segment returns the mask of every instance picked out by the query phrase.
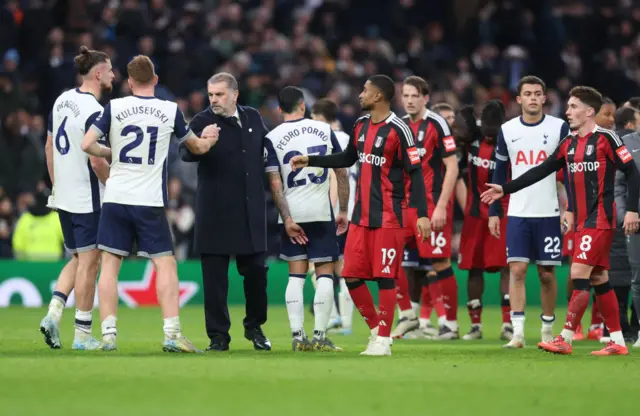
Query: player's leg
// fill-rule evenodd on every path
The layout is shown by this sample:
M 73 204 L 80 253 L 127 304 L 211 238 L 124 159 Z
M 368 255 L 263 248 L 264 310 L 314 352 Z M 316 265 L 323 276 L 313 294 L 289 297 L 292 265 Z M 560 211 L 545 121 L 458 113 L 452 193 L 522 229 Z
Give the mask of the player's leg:
M 406 333 L 416 330 L 419 326 L 419 322 L 411 301 L 409 286 L 409 276 L 413 271 L 419 265 L 419 261 L 416 249 L 412 245 L 415 237 L 412 233 L 409 237 L 413 240 L 403 249 L 403 260 L 398 270 L 398 276 L 396 280 L 396 296 L 399 312 L 399 318 L 395 327 L 391 334 L 394 339 L 402 338 Z M 414 223 L 418 219 L 408 213 L 405 222 Z M 408 236 L 407 232 L 412 232 L 404 229 L 406 239 Z
M 97 276 L 100 256 L 100 252 L 97 248 L 97 239 L 100 216 L 99 212 L 84 214 L 73 214 L 75 239 L 77 244 L 78 260 L 75 287 L 76 311 L 75 322 L 74 349 L 89 349 L 98 348 L 100 343 L 92 337 L 92 313 L 94 304 Z
M 69 295 L 73 289 L 75 283 L 75 279 L 78 262 L 76 253 L 63 268 L 58 277 L 49 306 L 47 315 L 40 321 L 40 331 L 44 336 L 45 342 L 49 347 L 54 349 L 61 348 L 61 344 L 59 330 L 60 323 L 65 305 Z
M 396 328 L 392 332 L 392 338 L 402 338 L 407 332 L 415 330 L 419 327 L 419 322 L 411 303 L 411 298 L 409 292 L 409 285 L 407 273 L 404 267 L 399 267 L 396 281 L 397 301 L 399 312 L 399 317 Z M 407 257 L 413 257 L 415 250 L 415 244 L 416 234 L 414 230 L 417 219 L 417 211 L 414 209 L 403 210 L 403 221 L 405 225 L 402 231 L 404 236 L 405 244 L 402 254 L 407 254 L 407 256 L 403 256 L 403 260 L 401 265 L 413 263 L 409 266 L 418 267 L 417 258 L 404 258 Z
M 509 267 L 503 267 L 500 271 L 500 285 L 501 307 L 502 318 L 501 333 L 500 340 L 512 341 L 514 332 L 511 320 L 511 310 L 509 292 Z
M 112 203 L 104 203 L 101 210 L 97 240 L 98 248 L 102 251 L 100 263 L 100 276 L 98 282 L 98 294 L 100 302 L 99 308 L 100 312 L 103 350 L 113 350 L 117 349 L 116 339 L 117 335 L 116 317 L 118 304 L 118 277 L 123 257 L 128 256 L 132 248 L 135 235 L 135 228 L 128 217 L 125 206 Z
M 473 269 L 468 272 L 467 294 L 468 298 L 467 307 L 471 322 L 471 328 L 469 332 L 463 336 L 462 340 L 471 340 L 482 339 L 481 317 L 482 315 L 482 296 L 484 292 L 484 273 L 482 269 Z
M 557 297 L 557 284 L 554 266 L 538 265 L 537 269 L 541 287 L 541 295 L 542 313 L 540 317 L 542 326 L 541 329 L 541 337 L 542 341 L 550 341 L 553 337 L 553 325 L 555 321 L 555 304 Z
M 285 299 L 292 337 L 292 351 L 311 351 L 311 345 L 304 330 L 304 299 L 303 295 L 307 272 L 312 265 L 308 261 L 308 257 L 305 247 L 293 243 L 286 233 L 283 226 L 281 229 L 280 258 L 288 262 L 289 268 L 289 278 L 285 293 Z
M 443 302 L 446 313 L 446 320 L 440 330 L 438 337 L 441 340 L 448 340 L 459 339 L 459 332 L 457 320 L 458 300 L 458 287 L 452 267 L 450 258 L 440 258 L 438 259 L 431 259 L 434 270 L 436 274 L 436 278 L 441 288 Z
M 354 224 L 350 224 L 345 247 L 343 277 L 354 305 L 364 319 L 370 330 L 373 338 L 378 334 L 379 317 L 371 294 L 364 281 L 372 279 L 372 259 L 369 252 L 369 247 L 373 242 L 371 237 L 372 229 Z
M 173 251 L 173 242 L 168 222 L 163 207 L 155 207 L 125 206 L 126 216 L 132 220 L 135 228 L 135 234 L 138 245 L 138 256 L 150 258 L 156 270 L 157 282 L 157 296 L 162 312 L 164 337 L 163 352 L 197 353 L 202 352 L 193 345 L 182 333 L 179 317 L 180 301 L 180 293 L 176 262 Z
M 58 216 L 63 234 L 65 249 L 74 256 L 65 266 L 59 274 L 47 314 L 40 322 L 40 331 L 44 336 L 45 342 L 49 347 L 54 349 L 61 348 L 60 333 L 59 327 L 65 304 L 75 284 L 77 265 L 76 244 L 73 229 L 72 214 L 62 210 L 58 210 Z
M 315 290 L 317 286 L 317 278 L 315 269 L 315 265 L 313 263 L 309 263 L 309 267 L 307 273 L 310 277 L 311 282 L 314 289 Z M 316 312 L 314 312 L 313 302 L 311 302 L 309 306 L 309 309 L 312 315 Z
M 489 233 L 487 221 L 469 216 L 464 219 L 460 242 L 460 247 L 458 259 L 458 267 L 462 270 L 468 270 L 467 297 L 467 307 L 471 322 L 471 328 L 468 333 L 463 336 L 463 340 L 473 340 L 482 338 L 481 320 L 482 308 L 482 296 L 484 292 L 484 279 L 485 257 L 494 255 L 492 254 L 500 248 L 495 248 L 489 251 L 488 246 L 495 242 L 488 238 L 495 240 Z
M 510 277 L 509 282 L 509 296 L 511 308 L 511 320 L 513 325 L 514 333 L 512 340 L 503 347 L 508 348 L 523 348 L 525 341 L 524 329 L 525 325 L 525 314 L 526 296 L 525 283 L 528 265 L 530 260 L 532 249 L 531 243 L 533 235 L 530 224 L 526 218 L 514 217 L 508 217 L 506 234 L 507 242 L 507 260 L 509 268 Z
M 613 242 L 615 230 L 589 230 L 592 243 L 593 250 L 590 257 L 594 266 L 590 278 L 591 284 L 596 295 L 596 301 L 605 325 L 609 331 L 610 340 L 602 350 L 592 352 L 592 355 L 628 355 L 628 350 L 625 344 L 624 336 L 621 325 L 619 306 L 615 291 L 610 283 L 607 270 L 609 269 L 609 257 Z M 579 249 L 586 253 L 585 244 Z
M 305 224 L 305 230 L 309 239 L 306 249 L 309 260 L 316 265 L 317 285 L 314 300 L 315 322 L 313 336 L 311 343 L 315 351 L 343 351 L 334 345 L 326 336 L 327 327 L 334 302 L 334 263 L 339 257 L 339 247 L 335 232 L 336 228 L 334 222 L 313 222 Z
M 315 261 L 318 279 L 318 283 L 314 299 L 315 319 L 313 337 L 311 344 L 314 350 L 319 351 L 342 351 L 342 349 L 334 345 L 326 335 L 330 315 L 334 300 L 333 298 L 334 292 L 333 282 L 334 278 L 334 264 L 332 261 L 326 262 Z
M 378 313 L 379 324 L 376 338 L 371 340 L 367 348 L 362 354 L 378 356 L 385 355 L 391 355 L 390 347 L 392 343 L 391 332 L 396 304 L 396 287 L 395 282 L 401 263 L 401 257 L 405 239 L 403 230 L 380 228 L 371 230 L 371 241 L 369 255 L 371 260 L 372 273 L 377 283 L 379 291 Z
M 541 335 L 542 341 L 547 342 L 553 340 L 553 324 L 555 320 L 555 305 L 557 297 L 557 283 L 555 273 L 555 267 L 561 265 L 562 247 L 561 231 L 560 222 L 558 217 L 549 217 L 535 220 L 533 231 L 533 239 L 536 243 L 533 247 L 535 261 L 538 267 L 538 274 L 541 286 L 541 293 L 542 313 L 540 317 L 542 322 Z
M 118 348 L 116 342 L 117 334 L 116 320 L 118 303 L 118 276 L 121 266 L 122 260 L 122 256 L 103 250 L 101 257 L 101 271 L 98 283 L 98 294 L 100 301 L 99 307 L 101 320 L 101 330 L 104 350 L 114 350 Z M 99 241 L 104 241 L 99 237 Z

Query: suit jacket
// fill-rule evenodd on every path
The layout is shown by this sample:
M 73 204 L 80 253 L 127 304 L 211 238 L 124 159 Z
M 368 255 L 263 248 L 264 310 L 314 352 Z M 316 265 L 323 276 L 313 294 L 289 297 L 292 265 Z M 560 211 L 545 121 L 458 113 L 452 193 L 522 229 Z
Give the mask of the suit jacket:
M 210 107 L 196 115 L 190 123 L 190 129 L 199 136 L 205 127 L 215 123 L 220 127 L 220 137 L 215 146 L 206 154 L 197 156 L 190 153 L 183 143 L 180 147 L 180 155 L 183 161 L 198 162 L 198 179 L 195 209 L 196 214 L 194 248 L 197 254 L 241 255 L 266 251 L 266 203 L 264 183 L 264 163 L 263 142 L 268 131 L 258 111 L 252 107 L 237 106 L 242 128 L 230 118 L 215 115 Z

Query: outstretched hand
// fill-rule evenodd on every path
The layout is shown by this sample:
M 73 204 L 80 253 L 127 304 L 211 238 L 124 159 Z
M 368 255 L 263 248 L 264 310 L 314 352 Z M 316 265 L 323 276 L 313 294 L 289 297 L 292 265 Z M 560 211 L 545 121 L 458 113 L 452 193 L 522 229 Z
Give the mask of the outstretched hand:
M 501 185 L 493 184 L 487 184 L 488 189 L 481 194 L 481 199 L 483 203 L 490 205 L 504 196 L 503 189 Z

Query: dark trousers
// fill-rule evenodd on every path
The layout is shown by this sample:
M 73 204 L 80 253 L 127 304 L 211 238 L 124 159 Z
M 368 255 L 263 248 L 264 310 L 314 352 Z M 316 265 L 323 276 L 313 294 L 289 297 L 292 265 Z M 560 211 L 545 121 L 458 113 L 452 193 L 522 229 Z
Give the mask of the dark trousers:
M 228 292 L 228 272 L 230 256 L 226 255 L 202 254 L 201 261 L 203 279 L 205 322 L 208 337 L 212 340 L 216 339 L 231 340 L 229 333 L 230 321 L 227 302 Z M 243 324 L 246 329 L 258 328 L 267 321 L 267 279 L 266 252 L 235 256 L 238 273 L 244 277 L 244 290 L 246 302 L 246 314 Z

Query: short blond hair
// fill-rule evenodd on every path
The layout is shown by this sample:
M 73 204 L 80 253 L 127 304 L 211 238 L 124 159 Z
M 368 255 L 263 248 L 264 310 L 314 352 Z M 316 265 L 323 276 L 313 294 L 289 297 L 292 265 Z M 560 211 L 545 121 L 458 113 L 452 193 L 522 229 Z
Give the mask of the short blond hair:
M 150 84 L 154 79 L 155 75 L 155 71 L 154 64 L 148 56 L 142 55 L 138 55 L 131 60 L 127 66 L 128 76 L 136 82 L 140 84 Z

